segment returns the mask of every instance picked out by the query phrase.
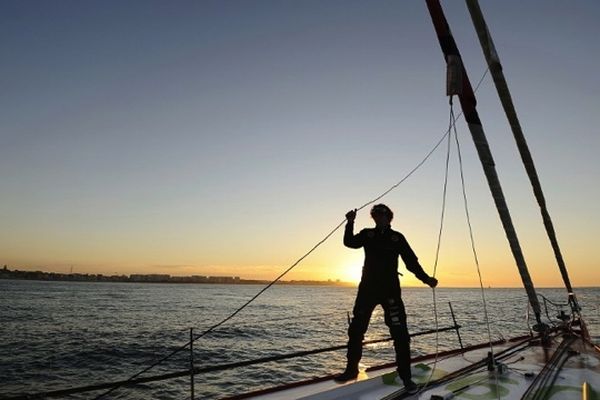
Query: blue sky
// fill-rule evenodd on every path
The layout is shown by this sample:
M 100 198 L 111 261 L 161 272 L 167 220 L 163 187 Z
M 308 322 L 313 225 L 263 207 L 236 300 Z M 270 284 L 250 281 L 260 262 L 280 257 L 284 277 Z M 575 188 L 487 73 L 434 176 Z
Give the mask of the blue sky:
M 5 1 L 0 4 L 3 94 L 0 98 L 0 182 L 2 186 L 0 252 L 4 264 L 30 269 L 111 273 L 225 274 L 268 279 L 275 276 L 343 219 L 344 212 L 378 195 L 416 165 L 447 129 L 449 109 L 445 91 L 445 65 L 424 2 L 360 1 L 204 1 L 200 2 L 72 1 L 50 2 Z M 598 215 L 599 134 L 600 4 L 594 1 L 509 2 L 481 2 L 542 181 L 567 262 L 576 285 L 600 285 L 596 237 L 600 223 Z M 561 284 L 518 154 L 489 76 L 478 92 L 479 110 L 534 279 L 545 286 Z M 431 268 L 439 219 L 444 153 L 443 148 L 413 177 L 384 200 L 396 211 L 395 227 L 406 235 L 426 268 Z M 519 281 L 466 127 L 459 127 L 478 247 L 491 284 L 514 285 Z M 453 160 L 450 185 L 448 219 L 442 249 L 440 275 L 450 285 L 468 286 L 475 283 L 460 200 L 457 166 Z M 343 248 L 339 234 L 292 273 L 289 278 L 356 279 L 362 254 Z M 477 82 L 486 67 L 464 2 L 443 4 L 472 81 Z M 360 214 L 358 226 L 370 225 L 367 213 Z

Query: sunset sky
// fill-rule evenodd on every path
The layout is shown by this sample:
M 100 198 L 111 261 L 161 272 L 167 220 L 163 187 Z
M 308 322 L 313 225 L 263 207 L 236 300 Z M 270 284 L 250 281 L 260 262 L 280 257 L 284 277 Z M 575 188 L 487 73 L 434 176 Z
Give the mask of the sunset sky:
M 424 1 L 79 1 L 4 1 L 0 3 L 0 50 L 2 54 L 0 110 L 0 263 L 15 269 L 107 274 L 160 273 L 175 275 L 233 275 L 251 279 L 273 279 L 341 222 L 346 212 L 374 198 L 406 175 L 429 151 L 448 128 L 449 105 L 445 92 L 445 64 Z M 599 206 L 600 142 L 600 2 L 592 0 L 530 2 L 481 0 L 538 172 L 574 286 L 600 286 Z M 490 76 L 477 92 L 479 112 L 534 283 L 538 286 L 563 285 L 533 196 Z M 382 200 L 395 211 L 394 228 L 404 233 L 427 271 L 432 273 L 440 216 L 445 154 L 444 145 L 410 179 Z M 458 123 L 475 239 L 485 286 L 520 286 L 520 280 L 466 125 Z M 444 287 L 478 285 L 462 203 L 456 151 L 453 147 L 446 220 L 437 275 Z M 363 251 L 343 248 L 342 229 L 284 279 L 359 279 Z M 445 1 L 443 5 L 472 82 L 478 82 L 487 68 L 464 1 Z M 373 225 L 365 209 L 357 215 L 357 228 Z M 405 285 L 421 284 L 409 273 L 402 278 Z

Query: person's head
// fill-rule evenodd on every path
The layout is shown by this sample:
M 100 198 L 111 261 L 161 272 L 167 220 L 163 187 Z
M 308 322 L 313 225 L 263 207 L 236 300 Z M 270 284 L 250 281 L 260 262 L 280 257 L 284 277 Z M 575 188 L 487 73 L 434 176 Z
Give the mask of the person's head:
M 393 213 L 390 208 L 383 204 L 378 204 L 373 206 L 370 213 L 372 217 L 375 222 L 377 227 L 384 227 L 390 225 L 393 218 Z

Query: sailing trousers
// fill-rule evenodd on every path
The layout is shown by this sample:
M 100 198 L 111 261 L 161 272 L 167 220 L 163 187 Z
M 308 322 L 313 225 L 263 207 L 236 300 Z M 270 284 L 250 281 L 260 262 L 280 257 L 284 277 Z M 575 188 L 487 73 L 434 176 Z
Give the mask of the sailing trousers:
M 360 286 L 353 310 L 353 318 L 348 329 L 347 370 L 358 370 L 358 365 L 362 355 L 362 342 L 368 327 L 373 310 L 378 305 L 383 306 L 385 323 L 388 327 L 394 343 L 398 373 L 401 379 L 405 381 L 411 379 L 410 358 L 410 338 L 407 327 L 405 309 L 401 297 L 399 289 L 377 294 L 377 288 L 368 289 Z

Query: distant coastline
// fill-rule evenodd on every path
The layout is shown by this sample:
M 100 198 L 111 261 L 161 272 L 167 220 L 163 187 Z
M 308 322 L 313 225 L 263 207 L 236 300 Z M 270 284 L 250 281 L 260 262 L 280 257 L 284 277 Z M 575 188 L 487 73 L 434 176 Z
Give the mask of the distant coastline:
M 252 280 L 229 276 L 204 276 L 200 275 L 184 276 L 173 276 L 166 274 L 147 274 L 115 275 L 92 274 L 70 273 L 69 274 L 52 272 L 11 270 L 5 265 L 0 271 L 0 279 L 52 281 L 83 282 L 119 282 L 142 283 L 170 283 L 193 284 L 239 284 L 243 285 L 252 284 L 267 284 L 271 282 L 267 280 Z M 351 287 L 356 285 L 349 282 L 343 282 L 339 280 L 318 281 L 314 280 L 290 280 L 288 281 L 280 281 L 276 284 L 301 285 L 316 285 L 339 286 Z

